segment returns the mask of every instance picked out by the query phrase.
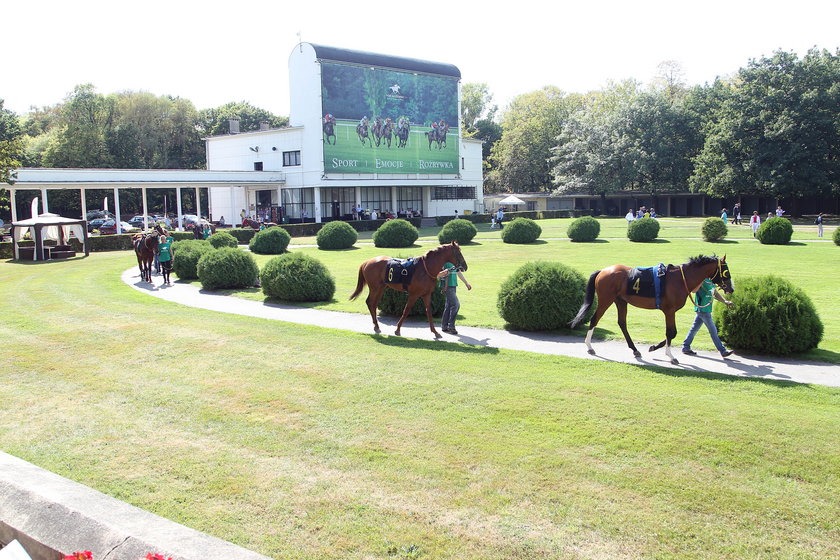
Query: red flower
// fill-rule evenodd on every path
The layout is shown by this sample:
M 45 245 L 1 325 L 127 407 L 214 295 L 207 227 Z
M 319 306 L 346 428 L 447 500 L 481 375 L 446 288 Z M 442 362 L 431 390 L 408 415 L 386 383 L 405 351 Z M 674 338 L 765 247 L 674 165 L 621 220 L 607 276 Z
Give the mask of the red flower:
M 172 560 L 171 556 L 167 558 L 162 555 L 163 554 L 158 553 L 152 554 L 153 553 L 149 553 L 145 556 L 146 560 Z
M 69 555 L 62 556 L 62 560 L 92 560 L 93 556 L 91 551 L 85 551 L 81 552 L 75 552 Z

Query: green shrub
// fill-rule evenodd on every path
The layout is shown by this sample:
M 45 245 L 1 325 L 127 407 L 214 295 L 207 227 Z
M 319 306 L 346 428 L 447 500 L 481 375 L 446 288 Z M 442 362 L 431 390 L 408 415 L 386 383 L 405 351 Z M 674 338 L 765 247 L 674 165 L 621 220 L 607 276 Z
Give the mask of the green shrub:
M 772 276 L 739 278 L 735 293 L 727 297 L 735 303 L 731 308 L 721 305 L 714 305 L 713 313 L 721 338 L 733 348 L 767 354 L 787 355 L 806 351 L 817 347 L 823 336 L 823 325 L 809 297 L 799 288 L 787 280 Z
M 378 308 L 383 314 L 400 318 L 407 302 L 407 294 L 404 292 L 386 288 L 379 303 Z M 435 289 L 432 294 L 431 303 L 433 316 L 437 317 L 441 316 L 445 302 L 445 296 L 440 290 Z M 425 317 L 427 313 L 422 298 L 416 301 L 409 312 L 409 316 L 418 316 Z
M 521 267 L 502 283 L 497 297 L 497 307 L 502 318 L 514 328 L 530 331 L 549 330 L 567 327 L 571 320 L 576 316 L 585 296 L 586 281 L 582 275 L 574 269 L 561 263 L 537 262 L 530 262 Z
M 522 217 L 511 220 L 502 230 L 501 235 L 503 242 L 514 244 L 525 244 L 534 242 L 541 234 L 541 227 L 533 219 Z
M 198 263 L 202 256 L 214 250 L 212 246 L 205 240 L 184 240 L 174 242 L 172 246 L 173 257 L 172 270 L 179 279 L 190 280 L 198 278 Z
M 757 239 L 763 244 L 768 244 L 783 245 L 790 242 L 793 232 L 792 224 L 789 220 L 782 217 L 770 217 L 760 225 L 756 233 Z
M 637 242 L 650 242 L 657 238 L 660 227 L 660 225 L 658 221 L 652 218 L 641 218 L 629 223 L 627 234 L 630 241 Z
M 386 222 L 373 233 L 373 240 L 376 247 L 385 248 L 395 248 L 408 247 L 414 244 L 419 237 L 419 233 L 416 227 L 406 220 L 400 219 L 394 219 Z
M 840 246 L 840 227 L 839 227 L 834 231 L 833 236 L 833 240 L 835 244 L 836 245 Z
M 252 252 L 260 254 L 283 254 L 290 243 L 291 237 L 287 231 L 280 227 L 270 227 L 256 233 L 249 243 L 249 248 Z
M 332 300 L 335 290 L 335 280 L 327 268 L 318 260 L 310 256 L 299 253 L 287 253 L 271 259 L 266 264 L 260 274 L 260 281 L 263 292 L 266 296 L 286 301 L 302 301 L 307 302 L 328 301 Z
M 574 242 L 590 242 L 596 240 L 600 232 L 600 223 L 594 218 L 590 216 L 584 216 L 573 220 L 567 229 L 567 236 Z
M 197 266 L 198 278 L 205 289 L 212 290 L 228 288 L 242 288 L 254 286 L 258 278 L 259 270 L 253 255 L 237 248 L 224 247 L 220 249 L 210 250 L 199 259 Z
M 225 231 L 237 239 L 238 244 L 248 244 L 254 236 L 256 232 L 253 228 L 233 228 L 225 230 Z
M 475 225 L 469 220 L 459 218 L 450 221 L 445 224 L 439 233 L 438 237 L 440 245 L 456 241 L 460 244 L 470 243 L 477 233 Z
M 701 230 L 704 241 L 714 242 L 725 238 L 728 233 L 727 225 L 720 217 L 709 217 L 704 221 Z
M 227 232 L 223 231 L 219 231 L 209 236 L 206 241 L 215 248 L 230 247 L 235 249 L 238 245 L 238 240 L 234 236 Z
M 352 247 L 356 242 L 358 238 L 358 234 L 354 228 L 347 223 L 342 221 L 333 221 L 326 224 L 318 231 L 316 240 L 319 249 L 326 250 L 333 250 L 346 249 Z

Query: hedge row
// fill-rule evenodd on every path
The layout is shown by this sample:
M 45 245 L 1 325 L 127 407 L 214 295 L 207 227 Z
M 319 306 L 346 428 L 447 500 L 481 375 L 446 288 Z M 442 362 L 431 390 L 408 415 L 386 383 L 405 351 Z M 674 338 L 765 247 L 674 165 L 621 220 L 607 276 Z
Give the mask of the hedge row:
M 132 240 L 133 234 L 118 234 L 114 235 L 94 236 L 88 238 L 91 252 L 97 252 L 123 250 L 129 250 L 133 249 Z M 11 259 L 13 256 L 13 251 L 12 242 L 2 242 L 0 245 L 0 259 Z M 176 241 L 188 239 L 194 239 L 192 232 L 178 232 L 172 231 L 170 233 Z M 82 242 L 75 238 L 71 238 L 68 243 L 77 252 L 83 252 Z M 24 240 L 18 245 L 23 246 L 34 246 L 33 240 Z
M 522 211 L 512 211 L 504 213 L 504 220 L 508 221 L 519 217 L 523 217 L 535 220 L 543 219 L 564 218 L 575 218 L 583 216 L 592 216 L 592 210 L 573 209 L 573 210 L 566 209 L 567 210 Z M 467 214 L 455 216 L 438 216 L 434 219 L 439 227 L 454 219 L 462 219 L 467 220 L 473 223 L 489 223 L 494 214 Z

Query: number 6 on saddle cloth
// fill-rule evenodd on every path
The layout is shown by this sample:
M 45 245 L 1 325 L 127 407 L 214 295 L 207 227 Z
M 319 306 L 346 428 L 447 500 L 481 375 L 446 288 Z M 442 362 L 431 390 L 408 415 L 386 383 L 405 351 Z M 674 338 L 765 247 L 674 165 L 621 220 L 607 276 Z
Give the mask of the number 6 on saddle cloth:
M 388 259 L 386 267 L 386 283 L 391 284 L 402 283 L 403 291 L 407 292 L 416 268 L 417 258 L 411 258 L 407 259 Z

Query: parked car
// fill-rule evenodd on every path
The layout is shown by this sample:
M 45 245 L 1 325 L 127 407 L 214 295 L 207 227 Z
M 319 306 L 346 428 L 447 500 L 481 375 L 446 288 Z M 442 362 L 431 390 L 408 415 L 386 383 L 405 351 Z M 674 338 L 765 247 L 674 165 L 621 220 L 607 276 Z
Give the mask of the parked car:
M 99 229 L 102 225 L 104 223 L 110 219 L 101 217 L 99 218 L 95 218 L 89 221 L 88 222 L 88 231 L 89 233 L 96 229 Z
M 136 215 L 127 221 L 134 227 L 143 228 L 144 224 L 144 215 Z M 150 227 L 157 223 L 154 216 L 145 216 L 147 224 Z
M 100 234 L 106 235 L 111 234 L 116 234 L 116 220 L 109 220 L 101 224 L 99 228 Z M 139 229 L 132 226 L 128 223 L 123 221 L 124 222 L 120 222 L 120 227 L 123 233 L 128 233 Z

